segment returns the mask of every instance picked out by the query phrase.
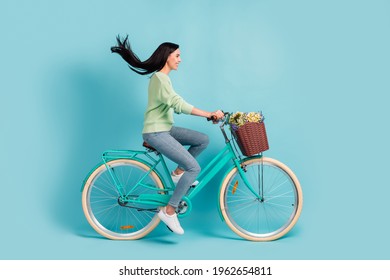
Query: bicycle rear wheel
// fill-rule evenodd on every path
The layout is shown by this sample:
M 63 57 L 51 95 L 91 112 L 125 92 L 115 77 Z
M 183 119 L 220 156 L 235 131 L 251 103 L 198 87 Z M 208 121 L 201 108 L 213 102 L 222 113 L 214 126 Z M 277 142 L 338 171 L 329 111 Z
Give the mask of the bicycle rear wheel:
M 154 207 L 149 205 L 138 205 L 126 201 L 120 194 L 105 164 L 100 164 L 90 175 L 86 181 L 82 194 L 82 204 L 84 213 L 90 225 L 100 234 L 110 239 L 116 239 L 129 240 L 142 238 L 153 230 L 158 224 L 160 220 L 156 214 L 156 209 L 147 209 Z M 147 174 L 150 170 L 149 166 L 139 161 L 128 159 L 118 159 L 107 162 L 107 165 L 115 175 L 121 188 L 121 193 L 126 194 L 142 179 L 142 185 L 133 190 L 128 197 L 136 198 L 139 194 L 155 194 L 159 192 L 159 189 L 163 189 L 163 185 L 158 175 L 153 171 Z
M 219 201 L 221 212 L 227 224 L 235 233 L 244 238 L 253 241 L 269 241 L 277 239 L 285 235 L 296 223 L 301 213 L 303 200 L 302 192 L 299 181 L 292 171 L 284 164 L 274 159 L 262 157 L 243 159 L 242 165 L 245 171 L 245 175 L 257 194 L 262 198 L 257 198 L 248 188 L 245 184 L 239 173 L 237 168 L 233 168 L 224 179 L 222 183 L 219 197 Z

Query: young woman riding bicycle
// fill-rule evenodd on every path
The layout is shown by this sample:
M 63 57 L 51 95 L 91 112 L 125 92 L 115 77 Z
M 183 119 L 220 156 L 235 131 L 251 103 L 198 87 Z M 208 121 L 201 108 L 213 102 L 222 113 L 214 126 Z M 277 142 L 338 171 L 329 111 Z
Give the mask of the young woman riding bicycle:
M 183 234 L 184 232 L 177 217 L 176 210 L 181 200 L 195 180 L 200 171 L 200 167 L 195 158 L 206 148 L 209 142 L 208 136 L 200 132 L 189 129 L 174 126 L 173 113 L 183 113 L 208 118 L 215 117 L 217 120 L 225 116 L 221 110 L 210 112 L 199 109 L 188 103 L 174 91 L 169 75 L 172 70 L 177 70 L 181 61 L 179 45 L 172 43 L 162 43 L 147 60 L 142 61 L 134 54 L 128 41 L 128 37 L 122 40 L 117 36 L 117 46 L 112 47 L 111 51 L 119 54 L 129 65 L 130 69 L 139 74 L 143 75 L 152 74 L 149 84 L 148 91 L 148 104 L 144 115 L 143 140 L 160 153 L 179 165 L 172 173 L 172 178 L 177 184 L 172 196 L 169 201 L 168 205 L 159 211 L 158 216 L 168 227 L 169 229 L 178 234 Z M 188 150 L 182 146 L 190 146 Z

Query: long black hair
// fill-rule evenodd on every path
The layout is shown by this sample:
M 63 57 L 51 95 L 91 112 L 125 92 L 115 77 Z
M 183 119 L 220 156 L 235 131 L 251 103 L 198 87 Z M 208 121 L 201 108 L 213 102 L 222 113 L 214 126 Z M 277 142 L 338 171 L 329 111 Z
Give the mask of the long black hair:
M 123 40 L 117 35 L 117 46 L 110 47 L 113 53 L 118 53 L 129 65 L 130 69 L 137 73 L 142 75 L 146 75 L 160 70 L 165 66 L 168 56 L 172 53 L 179 48 L 179 45 L 172 43 L 166 42 L 161 44 L 147 60 L 141 61 L 138 57 L 132 50 L 127 36 Z

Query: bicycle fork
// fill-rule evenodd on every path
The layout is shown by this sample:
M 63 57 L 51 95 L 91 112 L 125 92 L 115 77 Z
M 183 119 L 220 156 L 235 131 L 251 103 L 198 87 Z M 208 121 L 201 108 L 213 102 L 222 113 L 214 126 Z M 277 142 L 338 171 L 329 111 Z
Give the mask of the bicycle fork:
M 251 192 L 260 202 L 264 202 L 264 197 L 263 170 L 263 162 L 259 167 L 258 165 L 258 169 L 260 169 L 258 173 L 258 178 L 257 178 L 259 183 L 257 187 L 257 192 L 256 190 L 251 184 L 248 180 L 247 176 L 246 175 L 246 165 L 245 165 L 237 160 L 233 160 L 241 177 L 243 181 L 246 186 Z M 237 188 L 237 185 L 233 187 Z M 262 160 L 262 155 L 261 158 Z

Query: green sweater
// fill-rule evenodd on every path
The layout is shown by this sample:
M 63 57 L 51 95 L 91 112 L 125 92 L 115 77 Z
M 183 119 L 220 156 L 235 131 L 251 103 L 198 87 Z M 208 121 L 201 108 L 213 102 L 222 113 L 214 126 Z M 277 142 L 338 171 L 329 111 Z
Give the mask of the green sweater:
M 154 132 L 169 131 L 174 123 L 173 118 L 173 112 L 178 113 L 191 114 L 193 106 L 188 103 L 174 91 L 169 76 L 160 72 L 156 72 L 151 77 L 148 90 L 148 103 L 144 118 L 144 127 L 142 133 L 149 133 Z

